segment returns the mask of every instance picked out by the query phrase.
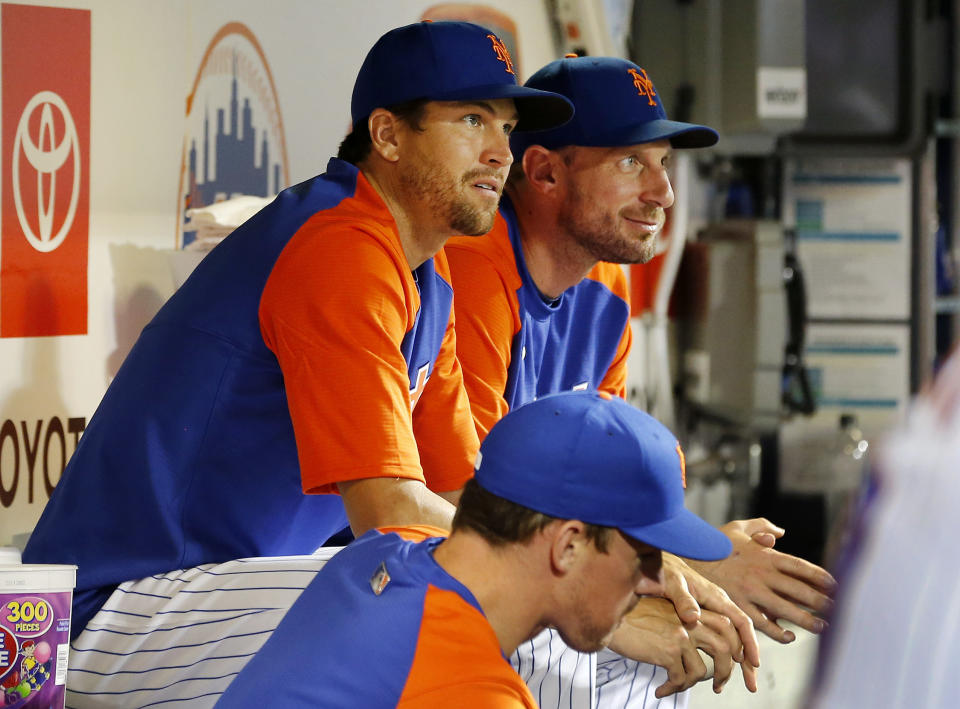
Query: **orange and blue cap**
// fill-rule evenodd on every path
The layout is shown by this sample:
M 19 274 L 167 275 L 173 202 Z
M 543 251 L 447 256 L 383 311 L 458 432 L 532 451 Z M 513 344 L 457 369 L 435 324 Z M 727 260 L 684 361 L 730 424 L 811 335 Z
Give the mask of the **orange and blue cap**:
M 646 70 L 627 60 L 608 57 L 583 57 L 570 56 L 550 63 L 531 76 L 524 86 L 560 94 L 570 99 L 575 107 L 575 116 L 562 126 L 517 136 L 510 142 L 514 155 L 518 160 L 529 145 L 537 144 L 550 149 L 572 146 L 615 147 L 669 140 L 673 148 L 700 148 L 715 145 L 719 138 L 716 131 L 706 126 L 669 120 L 663 107 L 661 98 Z
M 572 103 L 563 96 L 518 84 L 512 59 L 505 45 L 492 31 L 469 22 L 425 21 L 394 29 L 383 35 L 368 52 L 355 81 L 351 106 L 353 125 L 363 122 L 374 110 L 420 99 L 443 101 L 472 101 L 508 98 L 514 100 L 519 114 L 516 130 L 538 130 L 555 127 L 569 120 L 573 113 Z
M 475 467 L 476 483 L 488 492 L 535 511 L 561 519 L 574 519 L 597 525 L 617 528 L 625 535 L 678 556 L 702 560 L 717 560 L 727 557 L 733 549 L 730 541 L 723 533 L 684 507 L 682 450 L 673 434 L 654 418 L 621 399 L 597 392 L 578 391 L 549 395 L 512 410 L 492 427 L 480 448 Z

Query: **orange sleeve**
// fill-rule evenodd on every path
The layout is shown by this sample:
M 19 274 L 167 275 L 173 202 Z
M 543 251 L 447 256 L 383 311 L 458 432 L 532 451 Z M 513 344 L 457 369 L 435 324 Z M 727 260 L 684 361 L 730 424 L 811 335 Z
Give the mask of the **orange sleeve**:
M 401 251 L 372 224 L 369 231 L 344 224 L 315 223 L 311 219 L 300 229 L 284 250 L 269 277 L 260 304 L 260 323 L 264 340 L 279 360 L 297 445 L 304 493 L 335 492 L 338 481 L 375 477 L 397 477 L 423 480 L 412 424 L 409 401 L 409 377 L 400 345 L 419 307 L 419 298 Z
M 629 317 L 624 330 L 621 336 L 616 353 L 612 362 L 597 389 L 622 398 L 626 398 L 627 362 L 632 345 L 632 331 Z M 623 269 L 619 264 L 599 263 L 588 276 L 603 283 L 616 295 L 624 300 L 629 308 L 630 300 L 629 291 L 625 274 Z
M 477 433 L 482 440 L 493 425 L 508 412 L 509 407 L 504 397 L 511 358 L 512 340 L 520 328 L 516 290 L 519 285 L 508 282 L 508 278 L 488 255 L 448 242 L 445 252 L 449 262 L 454 288 L 454 307 L 457 319 L 457 354 L 463 369 L 463 377 Z
M 462 599 L 457 593 L 432 587 L 427 588 L 419 637 L 411 668 L 397 709 L 434 709 L 438 707 L 482 707 L 486 709 L 536 709 L 537 705 L 525 684 L 503 656 L 495 633 L 482 613 Z
M 622 398 L 626 398 L 627 364 L 628 357 L 632 343 L 632 331 L 629 320 L 620 341 L 615 358 L 600 384 L 598 389 Z
M 473 474 L 473 468 L 479 443 L 471 416 L 471 410 L 457 353 L 457 335 L 455 327 L 455 312 L 452 308 L 441 347 L 431 375 L 413 411 L 413 425 L 418 445 L 421 464 L 428 487 L 435 492 L 458 491 Z M 449 283 L 450 277 L 445 256 L 441 251 L 433 260 L 437 273 Z
M 398 709 L 436 709 L 440 707 L 452 707 L 494 709 L 537 709 L 537 705 L 528 703 L 516 688 L 492 682 L 478 682 L 470 685 L 461 684 L 447 687 L 441 687 L 413 698 L 401 700 L 397 705 Z
M 430 525 L 426 525 L 412 524 L 401 527 L 386 526 L 377 528 L 377 531 L 383 534 L 395 533 L 402 538 L 411 541 L 419 542 L 429 538 L 438 537 L 447 537 L 450 531 Z

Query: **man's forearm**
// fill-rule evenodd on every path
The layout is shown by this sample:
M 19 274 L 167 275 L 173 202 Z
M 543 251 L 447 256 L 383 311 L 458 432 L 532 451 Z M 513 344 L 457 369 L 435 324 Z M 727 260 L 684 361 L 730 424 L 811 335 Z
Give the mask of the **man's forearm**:
M 340 482 L 338 487 L 344 503 L 351 528 L 356 537 L 374 528 L 389 527 L 401 527 L 414 524 L 435 526 L 444 529 L 450 529 L 455 509 L 454 505 L 445 498 L 455 493 L 444 493 L 443 497 L 429 490 L 424 483 L 417 480 L 397 478 L 369 478 L 360 480 Z

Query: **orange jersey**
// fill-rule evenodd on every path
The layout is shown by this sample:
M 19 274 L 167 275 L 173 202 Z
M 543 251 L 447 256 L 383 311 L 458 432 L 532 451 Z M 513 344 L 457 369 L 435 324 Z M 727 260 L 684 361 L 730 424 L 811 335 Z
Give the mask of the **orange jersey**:
M 336 482 L 373 477 L 394 477 L 424 480 L 435 492 L 459 489 L 470 475 L 478 442 L 469 430 L 469 408 L 455 351 L 454 318 L 449 303 L 449 273 L 442 253 L 412 273 L 405 258 L 392 216 L 361 173 L 354 194 L 332 209 L 318 212 L 300 228 L 280 255 L 267 282 L 259 310 L 264 341 L 280 361 L 296 438 L 304 492 L 334 492 Z
M 627 355 L 632 341 L 629 323 L 629 300 L 625 274 L 618 264 L 598 263 L 583 281 L 564 292 L 556 301 L 546 302 L 528 274 L 519 240 L 519 228 L 509 199 L 504 197 L 493 230 L 483 237 L 453 237 L 445 247 L 454 287 L 457 318 L 457 349 L 475 423 L 481 438 L 508 410 L 546 394 L 573 389 L 599 389 L 621 397 L 625 396 Z
M 326 173 L 288 189 L 214 248 L 144 329 L 90 421 L 23 554 L 30 562 L 78 565 L 73 632 L 79 633 L 118 583 L 172 570 L 237 558 L 310 553 L 348 524 L 342 500 L 334 492 L 336 482 L 377 476 L 423 480 L 434 491 L 458 490 L 471 475 L 478 444 L 457 360 L 449 269 L 442 253 L 411 272 L 386 205 L 355 166 L 333 159 Z

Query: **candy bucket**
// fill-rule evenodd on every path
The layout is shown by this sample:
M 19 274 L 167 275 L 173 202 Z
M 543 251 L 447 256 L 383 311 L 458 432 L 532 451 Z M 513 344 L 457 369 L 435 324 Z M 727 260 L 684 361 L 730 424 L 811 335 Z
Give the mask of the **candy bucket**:
M 64 707 L 68 658 L 72 595 L 76 577 L 76 567 L 67 565 L 0 565 L 0 690 L 2 694 L 1 709 L 60 708 Z

